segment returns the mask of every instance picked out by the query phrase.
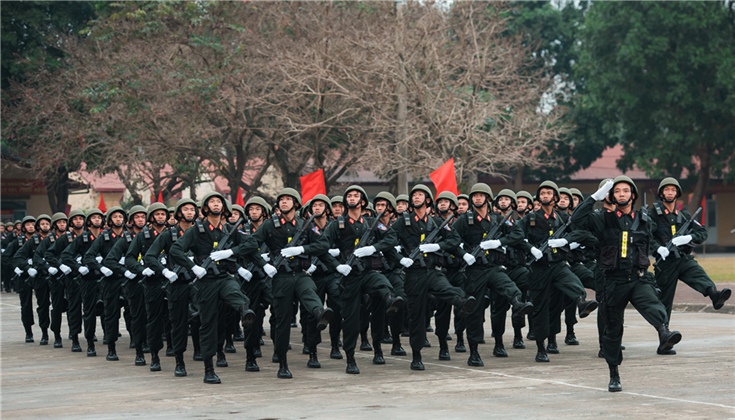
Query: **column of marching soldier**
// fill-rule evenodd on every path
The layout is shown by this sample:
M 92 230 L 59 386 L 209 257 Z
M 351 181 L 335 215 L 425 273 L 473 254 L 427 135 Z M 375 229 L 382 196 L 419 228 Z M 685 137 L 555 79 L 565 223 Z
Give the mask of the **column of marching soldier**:
M 34 342 L 32 298 L 35 293 L 42 345 L 49 344 L 49 326 L 54 335 L 53 348 L 62 348 L 61 318 L 66 311 L 72 352 L 82 352 L 79 335 L 83 333 L 87 356 L 96 356 L 96 320 L 99 315 L 109 362 L 119 360 L 116 347 L 122 308 L 137 367 L 146 365 L 145 353 L 151 353 L 150 371 L 161 371 L 160 352 L 167 343 L 166 355 L 176 357 L 175 377 L 186 376 L 184 354 L 191 335 L 195 359 L 205 362 L 204 383 L 221 383 L 213 368 L 228 366 L 224 353 L 236 351 L 232 340 L 245 342 L 247 371 L 256 373 L 263 343 L 265 310 L 270 308 L 270 336 L 274 344 L 273 363 L 279 363 L 278 378 L 292 378 L 287 363 L 290 332 L 300 302 L 304 352 L 309 354 L 308 368 L 320 368 L 316 349 L 321 340 L 321 331 L 329 327 L 332 359 L 342 359 L 341 346 L 346 356 L 346 373 L 359 374 L 354 355 L 359 336 L 362 350 L 374 350 L 373 364 L 385 364 L 381 343 L 392 344 L 391 355 L 406 356 L 400 337 L 408 335 L 412 355 L 411 370 L 423 370 L 421 349 L 431 346 L 426 337 L 434 313 L 440 360 L 449 360 L 449 326 L 453 310 L 457 352 L 466 352 L 464 337 L 466 331 L 470 366 L 484 366 L 477 345 L 484 343 L 484 312 L 489 306 L 494 357 L 508 357 L 503 341 L 507 311 L 511 310 L 514 349 L 525 349 L 522 332 L 528 314 L 528 339 L 537 345 L 536 362 L 549 362 L 548 354 L 559 354 L 556 337 L 561 331 L 561 313 L 565 313 L 566 345 L 578 345 L 573 325 L 598 307 L 599 357 L 606 359 L 610 369 L 609 391 L 621 391 L 618 367 L 622 361 L 623 314 L 628 302 L 656 329 L 659 339 L 658 354 L 671 355 L 682 334 L 668 328 L 677 279 L 711 299 L 715 309 L 721 308 L 732 292 L 718 289 L 691 255 L 693 245 L 705 242 L 708 232 L 689 213 L 675 208 L 682 189 L 673 177 L 660 182 L 655 208 L 634 208 L 639 192 L 630 177 L 602 180 L 599 190 L 586 199 L 577 189 L 558 188 L 553 181 L 542 182 L 534 195 L 504 189 L 495 196 L 489 186 L 478 182 L 466 196 L 443 192 L 434 199 L 430 189 L 419 183 L 406 195 L 377 194 L 371 202 L 361 186 L 349 186 L 341 197 L 316 196 L 303 206 L 298 192 L 287 187 L 278 194 L 273 210 L 261 197 L 251 198 L 244 207 L 230 204 L 220 193 L 208 193 L 200 203 L 182 198 L 173 209 L 156 202 L 147 208 L 95 210 L 26 217 L 18 223 L 3 226 L 2 278 L 5 290 L 19 293 L 26 342 Z M 654 274 L 649 272 L 649 255 L 657 259 Z M 595 290 L 597 300 L 587 300 L 585 289 Z M 595 201 L 604 201 L 602 209 L 594 210 Z M 369 325 L 373 344 L 366 338 Z

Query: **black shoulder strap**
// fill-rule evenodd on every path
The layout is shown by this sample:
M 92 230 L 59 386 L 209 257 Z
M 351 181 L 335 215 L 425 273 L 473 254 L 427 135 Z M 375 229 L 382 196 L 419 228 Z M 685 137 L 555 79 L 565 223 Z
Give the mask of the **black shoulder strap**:
M 468 225 L 474 225 L 474 216 L 471 210 L 467 209 L 469 210 L 466 212 L 468 220 Z
M 148 226 L 144 226 L 143 231 L 143 232 L 145 239 L 149 239 L 151 238 L 151 234 L 149 229 Z
M 124 234 L 126 241 L 128 244 L 132 242 L 133 238 L 129 231 L 125 231 Z
M 427 232 L 429 232 L 433 231 L 435 226 L 434 222 L 433 217 L 429 216 L 427 218 L 427 224 L 426 228 Z
M 85 243 L 89 242 L 89 231 L 85 230 L 82 234 L 83 242 Z
M 109 242 L 111 239 L 109 232 L 106 228 L 103 232 L 103 237 L 106 242 Z
M 682 214 L 684 212 L 679 211 L 677 215 L 677 218 L 676 223 L 679 225 L 683 224 L 684 222 L 683 220 L 684 218 Z
M 660 203 L 654 203 L 653 205 L 657 215 L 659 216 L 663 215 L 663 211 L 661 207 Z
M 69 243 L 71 243 L 73 241 L 74 237 L 73 238 L 73 233 L 69 231 L 69 232 L 66 233 L 67 238 Z
M 411 226 L 411 219 L 410 214 L 408 211 L 404 211 L 406 212 L 403 212 L 403 215 L 405 226 Z
M 178 230 L 175 226 L 174 228 L 170 229 L 172 240 L 172 242 L 176 242 L 178 238 Z
M 49 234 L 49 241 L 52 243 L 54 243 L 56 238 L 52 233 L 50 236 Z
M 34 243 L 37 245 L 41 244 L 40 243 L 40 236 L 41 235 L 37 234 L 33 236 L 34 240 Z
M 281 224 L 279 216 L 275 213 L 273 213 L 272 216 L 271 215 L 274 225 L 275 228 L 280 228 L 281 226 Z
M 198 228 L 199 233 L 205 233 L 205 229 L 202 221 L 198 219 L 197 221 L 196 219 L 197 230 Z
M 343 230 L 345 227 L 345 221 L 344 216 L 341 215 L 337 217 L 338 226 L 340 230 Z

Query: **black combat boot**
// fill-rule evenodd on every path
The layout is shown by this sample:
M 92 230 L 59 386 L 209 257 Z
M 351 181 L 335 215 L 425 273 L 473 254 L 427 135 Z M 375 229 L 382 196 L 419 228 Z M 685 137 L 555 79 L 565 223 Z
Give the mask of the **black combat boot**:
M 59 333 L 55 332 L 54 331 L 55 338 L 53 346 L 55 348 L 61 348 L 63 347 L 61 335 Z
M 196 361 L 203 361 L 203 358 L 201 354 L 201 349 L 198 340 L 194 340 L 192 337 L 193 345 L 194 343 L 193 360 Z
M 391 355 L 398 356 L 405 356 L 407 355 L 406 351 L 402 348 L 400 341 L 400 334 L 396 334 L 393 339 L 393 341 L 391 349 Z
M 25 340 L 26 343 L 33 343 L 34 341 L 33 335 L 31 327 L 26 327 L 25 330 L 26 333 Z
M 203 382 L 209 384 L 220 384 L 221 382 L 220 378 L 216 374 L 214 370 L 213 362 L 211 357 L 204 360 L 205 372 L 204 378 Z
M 88 346 L 87 351 L 87 357 L 94 357 L 97 355 L 96 352 L 94 342 L 93 340 L 88 340 L 87 342 Z
M 413 351 L 412 356 L 412 361 L 410 365 L 410 369 L 413 370 L 417 370 L 421 371 L 425 370 L 425 368 L 422 362 L 421 352 Z
M 253 310 L 249 309 L 248 304 L 242 304 L 239 309 L 239 315 L 240 313 L 242 327 L 245 329 L 249 328 L 256 320 L 256 315 Z
M 71 335 L 72 345 L 71 351 L 74 352 L 82 352 L 82 348 L 81 347 L 78 339 L 78 335 L 73 335 L 72 337 Z
M 544 343 L 544 340 L 536 340 L 537 348 L 537 354 L 535 358 L 536 362 L 549 362 L 549 360 Z
M 228 335 L 226 338 L 226 344 L 225 342 L 224 352 L 227 353 L 236 353 L 236 349 L 233 342 L 232 337 Z
M 622 387 L 619 374 L 618 367 L 617 365 L 613 365 L 608 363 L 610 374 L 610 380 L 608 388 L 609 392 L 618 392 L 622 391 Z
M 533 311 L 534 305 L 530 302 L 525 303 L 521 301 L 519 297 L 514 297 L 511 302 L 512 310 L 512 324 L 515 328 L 517 326 L 521 327 L 524 323 L 525 316 Z
M 571 324 L 567 326 L 567 331 L 565 339 L 565 344 L 570 345 L 579 345 L 579 341 L 577 339 L 575 335 L 574 328 Z
M 452 360 L 451 359 L 448 349 L 448 344 L 446 340 L 446 338 L 439 338 L 440 349 L 439 354 L 439 360 L 446 361 Z
M 233 341 L 238 342 L 242 342 L 244 341 L 244 337 L 242 328 L 238 326 L 237 330 L 236 331 L 233 336 Z
M 313 312 L 314 318 L 318 320 L 317 325 L 317 330 L 322 331 L 327 328 L 328 325 L 332 320 L 334 316 L 334 311 L 330 308 L 318 308 Z
M 258 365 L 257 365 L 255 353 L 253 348 L 247 347 L 246 348 L 246 356 L 247 354 L 246 363 L 246 368 L 245 370 L 249 372 L 257 372 L 260 370 Z
M 464 317 L 473 311 L 477 305 L 477 301 L 475 297 L 471 296 L 467 298 L 459 298 L 455 303 L 455 313 L 460 318 Z
M 49 338 L 47 330 L 42 330 L 42 337 L 39 343 L 39 345 L 48 345 Z
M 374 344 L 374 353 L 373 364 L 379 365 L 383 365 L 386 363 L 383 355 L 381 343 L 380 341 L 375 341 Z
M 711 299 L 715 310 L 719 310 L 723 307 L 725 302 L 731 297 L 731 290 L 728 288 L 724 288 L 723 290 L 719 291 L 716 290 L 716 287 L 711 287 L 706 290 L 707 294 Z
M 217 357 L 216 366 L 219 367 L 228 367 L 228 363 L 225 356 L 225 352 L 219 351 L 217 353 Z
M 457 337 L 457 342 L 455 346 L 455 352 L 458 352 L 463 353 L 467 351 L 465 345 L 464 338 L 463 334 L 458 334 Z
M 175 372 L 175 377 L 186 377 L 187 373 L 185 368 L 185 364 L 184 360 L 183 353 L 176 353 L 175 356 L 176 363 Z
M 584 296 L 580 296 L 577 300 L 576 303 L 578 307 L 579 317 L 581 318 L 585 318 L 591 313 L 598 307 L 598 302 L 595 300 L 591 300 L 587 301 Z
M 111 361 L 116 361 L 120 360 L 116 353 L 116 344 L 115 342 L 112 342 L 108 343 L 108 355 L 106 356 L 106 360 Z
M 330 358 L 332 359 L 336 359 L 341 360 L 343 357 L 339 349 L 339 346 L 337 342 L 332 342 L 331 347 Z
M 514 332 L 513 347 L 515 349 L 525 349 L 525 345 L 523 340 L 523 336 L 521 328 L 514 328 Z
M 279 370 L 277 374 L 277 377 L 281 379 L 290 379 L 293 377 L 291 373 L 288 368 L 288 367 L 285 355 L 279 362 Z
M 158 351 L 151 351 L 151 358 L 150 371 L 154 372 L 161 371 L 160 359 L 159 358 Z
M 393 315 L 399 311 L 403 307 L 404 303 L 404 299 L 399 296 L 394 296 L 389 292 L 385 297 L 385 301 L 386 311 L 387 315 Z
M 677 331 L 670 331 L 667 324 L 663 324 L 657 328 L 659 336 L 660 345 L 657 349 L 657 354 L 662 355 L 675 355 L 676 353 L 673 348 L 676 344 L 680 342 L 682 337 L 681 333 Z
M 498 357 L 508 357 L 508 355 L 504 347 L 503 338 L 502 340 L 502 335 L 498 334 L 496 334 L 494 338 L 495 340 L 495 345 L 493 351 L 493 356 Z
M 560 352 L 557 345 L 556 339 L 556 335 L 549 335 L 548 339 L 547 352 L 551 354 L 559 354 Z
M 470 342 L 469 344 L 470 350 L 470 356 L 467 363 L 469 365 L 467 366 L 480 367 L 484 366 L 484 363 L 481 358 L 479 354 L 478 347 L 478 343 L 474 343 Z
M 346 369 L 346 373 L 351 374 L 359 374 L 360 372 L 358 367 L 357 366 L 354 356 L 354 351 L 350 352 L 346 352 L 347 365 Z
M 259 358 L 262 357 L 262 353 L 261 349 L 259 345 L 258 345 L 253 348 L 253 353 L 255 358 Z
M 309 351 L 309 359 L 307 363 L 307 367 L 310 368 L 321 368 L 321 365 L 318 360 L 316 347 L 315 347 Z
M 143 351 L 142 353 L 142 348 L 136 347 L 136 351 L 135 366 L 144 366 L 147 364 L 145 358 Z
M 362 332 L 360 333 L 361 339 L 360 351 L 372 351 L 373 349 L 368 339 L 367 334 L 366 332 Z

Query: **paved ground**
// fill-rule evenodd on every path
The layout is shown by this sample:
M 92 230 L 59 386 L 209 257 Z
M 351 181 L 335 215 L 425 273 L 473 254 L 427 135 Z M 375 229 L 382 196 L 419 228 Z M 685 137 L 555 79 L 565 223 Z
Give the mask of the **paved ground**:
M 100 357 L 88 358 L 82 353 L 71 353 L 68 339 L 63 349 L 24 343 L 17 294 L 0 294 L 2 353 L 2 418 L 89 418 L 100 419 L 130 417 L 159 418 L 218 418 L 231 417 L 267 419 L 440 418 L 594 418 L 657 418 L 674 416 L 691 419 L 735 418 L 735 316 L 724 313 L 674 312 L 672 325 L 684 334 L 676 356 L 655 356 L 657 338 L 652 328 L 634 311 L 626 312 L 625 360 L 621 368 L 624 392 L 613 394 L 606 391 L 608 376 L 606 363 L 596 357 L 596 327 L 591 319 L 583 320 L 576 330 L 582 346 L 561 346 L 561 355 L 551 355 L 551 364 L 534 363 L 535 350 L 509 350 L 510 358 L 493 358 L 491 345 L 480 346 L 485 368 L 469 368 L 466 363 L 467 354 L 451 353 L 453 361 L 439 362 L 436 336 L 430 335 L 433 347 L 424 351 L 425 372 L 410 372 L 408 357 L 387 357 L 387 366 L 371 365 L 372 353 L 358 352 L 357 359 L 362 374 L 350 377 L 344 373 L 344 361 L 328 360 L 326 346 L 321 347 L 323 369 L 315 370 L 305 368 L 307 357 L 296 351 L 288 353 L 294 380 L 276 379 L 277 365 L 270 363 L 272 344 L 265 342 L 260 373 L 245 373 L 244 349 L 228 356 L 230 367 L 216 369 L 224 384 L 204 386 L 202 362 L 190 362 L 191 353 L 186 353 L 189 378 L 173 377 L 174 358 L 163 358 L 163 371 L 156 373 L 133 365 L 134 351 L 127 348 L 127 333 L 120 339 L 120 362 L 106 362 L 104 346 L 98 346 Z M 300 349 L 296 328 L 291 338 L 295 349 Z M 699 295 L 694 304 L 706 303 Z

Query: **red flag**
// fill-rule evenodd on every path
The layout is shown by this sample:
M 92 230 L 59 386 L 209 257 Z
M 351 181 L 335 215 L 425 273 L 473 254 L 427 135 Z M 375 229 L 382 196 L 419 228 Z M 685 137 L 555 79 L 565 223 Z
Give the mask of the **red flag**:
M 323 168 L 316 171 L 300 177 L 302 199 L 304 203 L 311 199 L 318 194 L 322 194 L 326 195 L 326 191 Z
M 162 194 L 162 190 L 160 190 L 159 193 L 158 197 L 157 202 L 164 203 L 164 202 Z
M 104 196 L 101 192 L 100 194 L 100 202 L 98 208 L 98 209 L 104 213 L 107 211 L 106 205 L 104 200 Z
M 243 198 L 244 192 L 241 187 L 238 187 L 238 190 L 235 202 L 236 205 L 245 206 L 245 203 Z
M 430 174 L 430 177 L 436 188 L 437 195 L 444 191 L 449 191 L 458 196 L 458 192 L 453 157 L 435 171 Z

